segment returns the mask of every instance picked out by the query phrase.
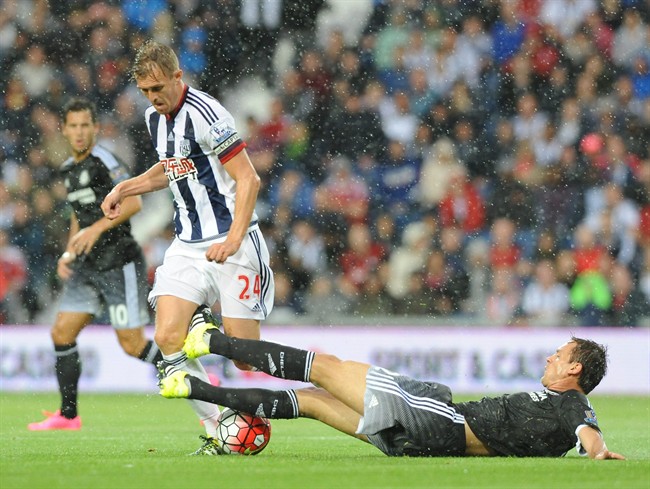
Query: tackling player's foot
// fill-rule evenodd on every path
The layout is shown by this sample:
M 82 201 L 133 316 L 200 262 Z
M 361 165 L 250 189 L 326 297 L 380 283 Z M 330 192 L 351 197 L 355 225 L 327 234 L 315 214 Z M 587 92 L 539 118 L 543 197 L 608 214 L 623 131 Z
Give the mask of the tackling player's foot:
M 211 456 L 220 455 L 223 453 L 216 439 L 212 437 L 206 436 L 201 435 L 200 437 L 204 442 L 202 446 L 190 455 L 209 455 Z
M 40 422 L 36 422 L 28 424 L 28 429 L 32 431 L 69 430 L 80 430 L 82 425 L 80 416 L 76 416 L 75 418 L 67 418 L 61 415 L 60 409 L 55 412 L 42 411 L 46 418 L 46 419 Z
M 183 350 L 189 359 L 195 359 L 210 353 L 209 342 L 209 334 L 205 334 L 209 331 L 214 330 L 218 331 L 218 323 L 207 306 L 199 306 L 191 321 L 189 331 L 184 343 Z
M 189 382 L 186 382 L 187 372 L 178 370 L 159 380 L 160 395 L 166 398 L 187 398 L 190 394 L 190 389 Z
M 209 323 L 219 327 L 220 325 L 219 321 L 215 317 L 211 309 L 208 305 L 203 304 L 198 306 L 193 315 L 190 322 L 190 329 L 202 323 Z

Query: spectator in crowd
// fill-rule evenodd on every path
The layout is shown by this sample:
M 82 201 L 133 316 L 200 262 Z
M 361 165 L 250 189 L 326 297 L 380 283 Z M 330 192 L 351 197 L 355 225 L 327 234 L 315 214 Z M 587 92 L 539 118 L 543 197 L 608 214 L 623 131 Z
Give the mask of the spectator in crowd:
M 451 178 L 446 192 L 439 205 L 440 222 L 443 227 L 450 226 L 459 226 L 466 234 L 475 234 L 481 231 L 485 224 L 485 204 L 476 186 L 469 178 L 467 174 L 459 173 Z
M 644 249 L 642 266 L 639 279 L 639 288 L 643 294 L 643 297 L 646 303 L 646 304 L 650 304 L 650 245 L 646 245 Z
M 388 275 L 390 278 L 386 285 L 388 294 L 396 301 L 400 301 L 407 300 L 407 295 L 411 282 L 411 277 L 414 273 L 423 271 L 431 245 L 432 238 L 426 226 L 423 222 L 413 222 L 406 227 L 402 235 L 402 244 L 392 252 L 388 261 Z
M 502 2 L 500 10 L 500 18 L 493 24 L 491 32 L 493 51 L 493 58 L 498 66 L 504 66 L 519 50 L 525 39 L 525 25 L 517 16 L 516 12 L 508 2 Z
M 376 271 L 380 263 L 384 261 L 385 257 L 385 250 L 380 244 L 373 241 L 370 229 L 366 223 L 354 223 L 348 231 L 345 249 L 341 253 L 340 265 L 343 277 L 359 291 L 367 281 L 370 274 Z
M 391 96 L 386 98 L 380 108 L 381 127 L 386 138 L 392 141 L 397 141 L 407 146 L 414 142 L 416 132 L 418 124 L 418 117 L 413 113 L 408 95 L 405 91 L 394 91 Z
M 614 62 L 621 67 L 631 67 L 637 56 L 647 49 L 650 41 L 648 31 L 648 26 L 643 21 L 640 12 L 636 9 L 630 8 L 623 11 L 623 21 L 619 28 L 615 31 L 612 49 L 612 57 Z
M 354 310 L 356 302 L 359 300 L 359 296 L 353 284 L 341 276 L 333 278 L 326 275 L 321 275 L 314 278 L 306 295 L 302 307 L 305 312 L 316 321 L 321 324 L 330 324 L 333 315 L 338 315 L 344 316 Z M 371 303 L 375 303 L 370 297 L 369 299 Z
M 571 307 L 581 326 L 606 326 L 612 303 L 612 292 L 607 278 L 611 268 L 611 259 L 608 255 L 604 254 L 598 260 L 597 266 L 589 268 L 577 274 L 576 278 L 570 290 L 570 297 Z
M 341 216 L 350 224 L 365 221 L 368 213 L 370 200 L 369 191 L 365 182 L 353 173 L 350 162 L 346 157 L 340 156 L 329 161 L 328 175 L 325 181 L 314 190 L 314 203 L 316 212 L 327 214 L 337 214 Z
M 533 92 L 528 92 L 521 95 L 517 101 L 517 112 L 513 119 L 513 128 L 516 141 L 525 141 L 532 145 L 541 144 L 549 118 L 547 114 L 539 110 L 537 98 Z
M 300 219 L 309 217 L 314 211 L 314 189 L 310 182 L 301 171 L 289 167 L 282 175 L 279 181 L 275 181 L 271 188 L 268 200 L 268 204 L 271 208 L 276 209 L 282 206 L 286 207 L 290 212 L 292 217 Z
M 501 266 L 492 269 L 490 284 L 485 303 L 485 315 L 489 324 L 500 325 L 508 325 L 516 318 L 521 299 L 520 288 L 515 273 L 512 268 Z
M 12 324 L 27 320 L 26 315 L 22 314 L 23 310 L 21 306 L 22 302 L 20 295 L 27 281 L 27 260 L 20 248 L 10 243 L 8 234 L 6 230 L 0 229 L 0 324 Z
M 426 209 L 435 209 L 445 196 L 454 177 L 460 176 L 465 173 L 465 168 L 457 156 L 455 147 L 451 139 L 445 137 L 437 140 L 431 147 L 429 153 L 423 162 L 418 184 L 418 195 L 420 204 Z
M 409 105 L 414 115 L 418 118 L 418 122 L 428 112 L 433 104 L 437 99 L 437 94 L 429 87 L 425 69 L 421 67 L 417 67 L 412 70 L 409 79 L 409 87 L 408 91 L 409 101 Z
M 627 265 L 632 261 L 637 253 L 637 232 L 639 225 L 640 217 L 638 208 L 628 199 L 624 198 L 621 188 L 616 183 L 608 183 L 604 189 L 604 207 L 597 213 L 585 217 L 585 225 L 600 238 L 601 243 L 605 245 L 610 253 L 620 262 Z
M 33 43 L 26 49 L 24 60 L 15 65 L 12 76 L 20 80 L 30 80 L 24 86 L 27 96 L 36 99 L 45 97 L 48 88 L 50 84 L 54 79 L 55 75 L 53 67 L 47 57 L 45 47 L 41 44 L 37 43 Z
M 564 322 L 564 316 L 569 310 L 569 290 L 567 286 L 557 281 L 555 266 L 552 260 L 542 260 L 536 264 L 534 278 L 524 289 L 521 306 L 522 313 L 526 319 L 531 321 L 535 324 L 555 326 L 560 325 Z
M 485 318 L 485 306 L 491 272 L 488 265 L 488 253 L 489 245 L 485 239 L 473 239 L 464 248 L 465 262 L 469 282 L 468 287 L 468 297 L 464 304 L 464 312 L 470 317 L 481 319 Z
M 544 0 L 540 9 L 540 19 L 545 25 L 556 33 L 560 39 L 568 39 L 583 23 L 589 14 L 593 12 L 598 8 L 595 0 L 570 0 L 563 4 L 560 4 L 553 0 Z
M 513 220 L 504 217 L 496 219 L 491 226 L 489 258 L 491 268 L 504 267 L 516 268 L 519 264 L 521 259 L 521 250 L 515 241 L 516 225 Z
M 469 296 L 470 279 L 463 251 L 465 236 L 461 228 L 454 226 L 445 226 L 440 231 L 440 250 L 443 252 L 446 265 L 447 282 L 445 286 L 445 293 L 450 305 L 449 314 L 459 314 L 462 310 L 464 302 Z
M 290 322 L 292 319 L 299 311 L 295 306 L 295 288 L 289 276 L 284 271 L 274 274 L 275 287 L 274 310 L 274 321 L 281 322 Z
M 612 300 L 611 317 L 608 323 L 614 326 L 638 326 L 642 317 L 650 313 L 650 303 L 644 295 L 640 288 L 635 286 L 630 270 L 624 265 L 620 263 L 616 263 L 612 265 L 611 275 Z
M 398 229 L 404 229 L 404 226 L 414 219 L 416 198 L 416 188 L 420 172 L 421 162 L 418 158 L 411 157 L 407 152 L 404 144 L 392 139 L 388 144 L 388 150 L 386 156 L 380 160 L 377 170 L 378 185 L 376 189 L 381 197 L 378 202 L 382 210 L 390 213 L 394 216 Z
M 458 290 L 458 285 L 456 284 L 457 276 L 452 266 L 448 263 L 446 254 L 441 250 L 433 250 L 427 259 L 423 275 L 421 279 L 424 283 L 424 292 L 423 297 L 426 298 L 424 311 L 431 314 L 447 316 L 459 312 L 460 308 L 459 300 L 462 292 Z
M 288 262 L 288 267 L 292 286 L 299 297 L 302 297 L 314 279 L 325 271 L 326 267 L 325 243 L 311 222 L 304 220 L 294 222 L 287 240 Z
M 597 241 L 595 233 L 588 226 L 581 224 L 576 229 L 574 235 L 574 256 L 576 267 L 576 273 L 580 274 L 587 271 L 596 270 L 600 267 L 602 260 L 606 255 L 606 249 Z

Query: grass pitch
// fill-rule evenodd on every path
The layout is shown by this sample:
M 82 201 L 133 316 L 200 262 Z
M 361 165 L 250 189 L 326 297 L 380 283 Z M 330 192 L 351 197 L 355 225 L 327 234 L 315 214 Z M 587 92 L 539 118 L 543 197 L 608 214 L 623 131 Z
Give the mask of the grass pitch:
M 410 459 L 386 457 L 373 447 L 341 434 L 313 420 L 273 420 L 271 441 L 265 450 L 257 456 L 188 457 L 199 445 L 198 435 L 203 432 L 187 402 L 180 400 L 166 400 L 154 395 L 80 395 L 80 410 L 84 425 L 80 432 L 30 432 L 25 428 L 29 422 L 40 420 L 41 408 L 55 410 L 60 399 L 54 394 L 0 394 L 0 489 L 77 488 L 90 489 L 201 488 L 239 489 L 274 488 L 438 488 L 601 488 L 648 489 L 650 485 L 650 397 L 603 397 L 593 396 L 592 400 L 610 448 L 627 456 L 629 460 L 599 462 L 578 457 L 575 451 L 561 459 L 467 458 Z

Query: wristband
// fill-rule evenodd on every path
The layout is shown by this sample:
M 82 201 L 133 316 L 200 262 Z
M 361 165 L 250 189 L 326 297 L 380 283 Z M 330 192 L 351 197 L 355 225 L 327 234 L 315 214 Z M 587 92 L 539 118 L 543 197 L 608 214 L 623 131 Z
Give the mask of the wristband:
M 72 260 L 76 259 L 76 254 L 72 253 L 68 251 L 66 251 L 61 255 L 61 259 L 68 259 Z

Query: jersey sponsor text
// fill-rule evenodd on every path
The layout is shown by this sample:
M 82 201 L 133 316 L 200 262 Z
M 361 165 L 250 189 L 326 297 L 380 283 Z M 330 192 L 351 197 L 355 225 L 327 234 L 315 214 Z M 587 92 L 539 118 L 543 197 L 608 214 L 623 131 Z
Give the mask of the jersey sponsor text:
M 164 168 L 165 173 L 171 183 L 187 178 L 194 180 L 198 180 L 198 173 L 194 162 L 190 159 L 186 158 L 172 157 L 160 161 Z

